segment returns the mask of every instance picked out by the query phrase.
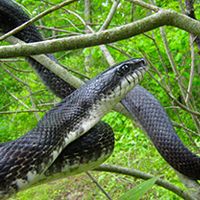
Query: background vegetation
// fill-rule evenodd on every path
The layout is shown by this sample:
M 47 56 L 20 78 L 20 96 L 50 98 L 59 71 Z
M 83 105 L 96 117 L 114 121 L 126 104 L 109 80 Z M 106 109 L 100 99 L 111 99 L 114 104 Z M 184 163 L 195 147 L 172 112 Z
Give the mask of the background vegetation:
M 166 110 L 181 140 L 195 153 L 200 153 L 199 148 L 200 144 L 199 133 L 199 122 L 197 118 L 179 107 L 175 100 L 193 110 L 198 110 L 200 103 L 200 93 L 199 89 L 200 83 L 199 77 L 200 73 L 199 50 L 195 43 L 197 38 L 180 29 L 172 27 L 162 27 L 134 37 L 107 45 L 106 47 L 112 56 L 115 62 L 119 62 L 131 57 L 144 57 L 150 64 L 150 72 L 154 80 L 148 73 L 141 84 L 153 94 L 154 94 Z M 32 70 L 29 64 L 22 58 L 15 59 L 2 59 L 0 70 L 0 100 L 0 142 L 4 142 L 16 139 L 30 130 L 35 126 L 44 113 L 61 100 L 51 94 Z M 112 155 L 105 163 L 132 168 L 134 168 L 147 173 L 161 176 L 162 178 L 187 191 L 171 167 L 163 160 L 149 140 L 136 125 L 132 124 L 127 118 L 115 112 L 111 112 L 103 118 L 114 128 L 116 142 L 114 151 Z M 89 7 L 81 1 L 73 3 L 64 9 L 60 9 L 35 22 L 42 35 L 46 39 L 66 37 L 83 34 L 90 32 L 81 19 L 85 20 L 90 27 L 96 32 L 102 27 L 111 9 L 113 2 L 109 0 L 101 0 L 97 1 L 91 1 Z M 27 190 L 18 194 L 10 199 L 55 199 L 105 199 L 105 196 L 86 174 L 81 174 Z M 99 47 L 93 47 L 64 52 L 60 52 L 55 54 L 60 63 L 73 71 L 72 73 L 81 78 L 87 80 L 109 67 L 107 60 Z M 142 181 L 132 177 L 103 172 L 92 172 L 93 175 L 109 194 L 113 199 L 117 199 L 125 192 Z M 152 14 L 153 11 L 124 0 L 121 0 L 108 28 L 116 27 L 136 21 Z M 62 0 L 43 1 L 21 0 L 15 0 L 19 3 L 24 6 L 31 17 L 35 16 L 55 4 L 61 3 Z M 181 199 L 177 195 L 167 190 L 155 185 L 142 199 Z M 166 9 L 171 9 L 181 13 L 185 13 L 185 7 L 184 2 L 173 0 L 156 1 L 144 1 Z M 200 14 L 200 3 L 198 1 L 193 3 L 196 16 Z M 168 94 L 173 94 L 174 100 L 170 99 Z M 162 89 L 161 84 L 168 92 Z M 192 88 L 188 87 L 192 82 Z M 85 11 L 89 9 L 89 14 Z M 7 42 L 2 42 L 3 46 Z

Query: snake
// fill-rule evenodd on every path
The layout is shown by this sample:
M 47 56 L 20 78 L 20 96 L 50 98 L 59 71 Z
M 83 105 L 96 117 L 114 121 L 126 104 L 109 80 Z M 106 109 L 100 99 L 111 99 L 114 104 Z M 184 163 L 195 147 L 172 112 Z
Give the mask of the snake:
M 92 169 L 96 167 L 106 160 L 112 153 L 114 146 L 114 133 L 110 126 L 104 122 L 99 120 L 120 101 L 124 107 L 125 110 L 129 112 L 131 116 L 137 120 L 140 126 L 150 139 L 158 151 L 171 167 L 189 178 L 196 180 L 200 180 L 200 158 L 185 146 L 178 136 L 165 110 L 154 95 L 138 84 L 140 82 L 148 68 L 146 62 L 141 58 L 130 59 L 117 64 L 93 78 L 78 89 L 75 88 L 45 67 L 37 61 L 30 57 L 25 58 L 30 63 L 45 85 L 57 96 L 63 100 L 47 112 L 38 123 L 35 128 L 16 140 L 0 144 L 0 199 L 5 199 L 14 194 L 20 191 L 39 184 Z M 28 15 L 17 5 L 9 0 L 0 0 L 0 28 L 2 32 L 6 33 L 30 19 Z M 33 23 L 13 36 L 17 37 L 27 43 L 38 42 L 43 40 L 35 25 Z M 46 54 L 49 58 L 58 63 L 53 54 Z

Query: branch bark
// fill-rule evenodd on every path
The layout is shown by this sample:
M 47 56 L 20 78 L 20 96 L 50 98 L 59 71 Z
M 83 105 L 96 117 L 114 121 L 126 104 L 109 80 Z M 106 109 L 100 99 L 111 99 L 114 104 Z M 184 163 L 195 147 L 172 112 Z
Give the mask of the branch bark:
M 102 165 L 95 169 L 93 170 L 98 171 L 103 171 L 115 173 L 132 176 L 138 178 L 140 178 L 146 180 L 154 177 L 154 176 L 140 171 L 135 169 L 131 169 L 123 167 L 111 165 L 102 164 Z M 160 186 L 173 192 L 184 199 L 189 200 L 195 200 L 195 198 L 194 198 L 180 188 L 170 183 L 159 178 L 156 182 L 156 184 Z
M 193 34 L 200 37 L 200 23 L 197 21 L 189 17 L 171 10 L 165 10 L 163 9 L 158 12 L 152 15 L 135 22 L 115 28 L 95 33 L 82 35 L 59 39 L 54 39 L 50 41 L 46 41 L 28 44 L 15 45 L 0 47 L 0 58 L 9 58 L 13 57 L 22 56 L 36 55 L 46 53 L 52 53 L 60 51 L 72 50 L 82 48 L 105 44 L 114 42 L 129 38 L 134 36 L 154 29 L 162 26 L 167 25 L 173 26 L 184 30 Z

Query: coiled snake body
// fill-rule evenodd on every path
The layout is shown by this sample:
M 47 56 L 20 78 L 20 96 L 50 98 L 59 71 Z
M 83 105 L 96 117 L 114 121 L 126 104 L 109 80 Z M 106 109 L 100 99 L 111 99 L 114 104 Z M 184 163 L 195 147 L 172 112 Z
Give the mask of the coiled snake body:
M 25 135 L 11 142 L 0 144 L 0 198 L 5 198 L 12 194 L 48 179 L 52 174 L 56 174 L 54 178 L 59 178 L 61 171 L 65 175 L 79 172 L 79 166 L 83 164 L 85 170 L 96 167 L 108 157 L 111 153 L 114 145 L 112 131 L 110 127 L 103 122 L 96 124 L 101 118 L 107 112 L 120 100 L 124 106 L 138 121 L 165 160 L 175 169 L 185 175 L 193 179 L 200 179 L 200 158 L 187 149 L 178 137 L 164 109 L 157 100 L 157 99 L 141 86 L 137 86 L 132 90 L 130 90 L 143 76 L 146 69 L 146 65 L 143 59 L 132 59 L 119 64 L 102 73 L 93 79 L 76 91 L 72 86 L 47 69 L 29 56 L 27 59 L 41 78 L 45 85 L 55 94 L 61 98 L 65 98 L 61 102 L 44 115 L 35 128 Z M 26 22 L 29 18 L 23 10 L 9 0 L 0 0 L 0 29 L 6 32 Z M 34 25 L 29 26 L 15 35 L 15 36 L 26 42 L 35 42 L 43 40 Z M 51 59 L 57 62 L 53 55 L 47 54 Z M 87 152 L 86 156 L 82 156 L 85 150 Z M 123 97 L 129 90 L 130 92 L 123 98 Z M 103 135 L 99 135 L 101 131 Z M 91 142 L 91 146 L 87 145 Z

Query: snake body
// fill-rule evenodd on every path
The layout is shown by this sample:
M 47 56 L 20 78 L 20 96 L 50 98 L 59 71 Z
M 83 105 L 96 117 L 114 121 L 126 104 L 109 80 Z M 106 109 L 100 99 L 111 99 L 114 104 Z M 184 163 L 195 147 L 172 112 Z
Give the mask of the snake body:
M 4 196 L 26 188 L 40 180 L 40 176 L 50 167 L 59 155 L 65 148 L 69 144 L 91 129 L 107 112 L 111 110 L 114 105 L 122 99 L 124 95 L 130 91 L 142 78 L 146 71 L 146 65 L 143 59 L 130 59 L 132 60 L 125 61 L 103 72 L 89 81 L 80 88 L 76 90 L 47 112 L 38 123 L 36 127 L 23 136 L 1 147 L 0 156 L 0 183 L 1 195 Z M 102 149 L 102 154 L 104 154 L 108 151 L 111 151 L 109 146 L 107 150 Z
M 79 172 L 78 166 L 82 163 L 87 170 L 90 165 L 94 167 L 105 160 L 111 153 L 114 145 L 112 131 L 107 124 L 100 122 L 91 129 L 90 128 L 111 108 L 105 103 L 109 96 L 109 92 L 100 99 L 101 95 L 105 93 L 104 89 L 111 91 L 113 86 L 102 87 L 109 82 L 119 84 L 120 80 L 117 81 L 109 80 L 108 76 L 105 82 L 102 74 L 125 65 L 133 65 L 141 68 L 142 74 L 138 71 L 135 75 L 135 80 L 141 79 L 143 75 L 145 63 L 140 59 L 132 60 L 121 63 L 98 76 L 90 81 L 84 86 L 76 91 L 70 84 L 64 81 L 52 72 L 30 57 L 27 58 L 44 83 L 53 93 L 64 100 L 44 115 L 44 116 L 34 129 L 20 138 L 11 142 L 0 144 L 0 198 L 6 197 L 21 190 L 52 178 L 52 174 L 58 179 L 64 172 L 64 175 Z M 200 179 L 200 158 L 188 150 L 178 137 L 164 109 L 153 95 L 141 86 L 136 86 L 133 90 L 126 95 L 121 102 L 124 106 L 138 121 L 165 160 L 175 169 L 187 176 L 193 179 Z M 23 10 L 12 2 L 8 0 L 0 0 L 0 27 L 5 33 L 30 19 Z M 25 42 L 34 42 L 41 41 L 42 38 L 34 25 L 31 25 L 14 35 Z M 52 54 L 46 55 L 56 62 L 58 62 Z M 114 102 L 108 104 L 114 105 L 125 93 L 119 98 L 115 98 Z M 83 151 L 87 151 L 87 157 L 82 157 Z M 102 112 L 97 112 L 101 106 Z M 101 137 L 100 132 L 106 133 Z M 88 117 L 92 120 L 88 124 Z M 114 75 L 109 75 L 113 80 Z M 77 103 L 78 98 L 82 102 Z M 76 120 L 81 118 L 81 122 Z M 71 121 L 76 121 L 73 125 Z M 91 146 L 87 146 L 90 141 Z M 90 131 L 85 133 L 88 129 Z M 74 142 L 70 143 L 73 139 Z
M 146 134 L 150 139 L 156 148 L 165 160 L 175 169 L 181 173 L 193 179 L 200 179 L 200 158 L 189 150 L 183 143 L 178 136 L 167 114 L 162 106 L 157 99 L 153 95 L 140 85 L 137 85 L 130 93 L 123 98 L 122 102 L 124 106 L 128 109 L 137 120 Z

